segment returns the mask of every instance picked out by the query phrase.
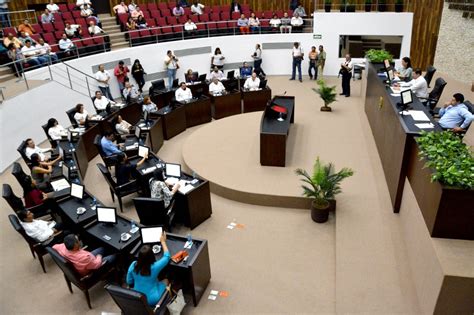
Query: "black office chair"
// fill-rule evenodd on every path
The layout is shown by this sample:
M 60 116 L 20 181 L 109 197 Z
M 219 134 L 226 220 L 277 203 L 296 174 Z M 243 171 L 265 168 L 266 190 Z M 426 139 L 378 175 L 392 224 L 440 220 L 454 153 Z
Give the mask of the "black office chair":
M 26 148 L 26 141 L 22 141 L 17 150 L 24 161 L 29 168 L 31 169 L 31 160 L 27 157 L 25 152 Z
M 50 142 L 52 148 L 56 148 L 58 144 L 57 141 L 52 139 L 48 132 L 47 128 L 47 124 L 45 124 L 41 126 L 45 133 L 49 142 Z
M 435 82 L 435 85 L 431 92 L 429 93 L 428 98 L 420 98 L 421 102 L 426 106 L 429 108 L 431 115 L 436 114 L 435 108 L 438 102 L 447 83 L 443 78 L 437 78 Z
M 156 305 L 154 309 L 148 305 L 147 299 L 146 295 L 137 291 L 120 287 L 120 286 L 108 284 L 104 287 L 121 310 L 123 315 L 161 315 L 166 313 L 167 309 L 166 305 L 170 302 L 170 298 L 168 291 L 164 293 Z
M 44 204 L 43 204 L 28 208 L 26 208 L 21 198 L 16 195 L 9 184 L 2 184 L 2 196 L 7 202 L 15 213 L 17 213 L 20 211 L 27 210 L 33 213 L 34 217 L 37 218 L 49 215 L 51 214 L 51 210 Z
M 97 166 L 102 174 L 106 180 L 110 190 L 112 200 L 115 202 L 115 198 L 114 195 L 117 196 L 121 212 L 123 212 L 122 198 L 131 194 L 136 193 L 140 190 L 140 188 L 136 180 L 132 180 L 125 184 L 119 186 L 114 180 L 107 167 L 100 163 L 96 163 Z
M 109 168 L 116 165 L 118 162 L 118 154 L 109 155 L 109 156 L 106 155 L 102 148 L 101 141 L 102 136 L 101 135 L 97 135 L 94 139 L 94 144 L 97 148 L 100 155 L 105 165 Z
M 163 200 L 158 200 L 154 198 L 148 198 L 140 197 L 138 198 L 133 198 L 134 205 L 141 224 L 146 226 L 155 225 L 163 225 L 166 231 L 171 232 L 172 224 L 173 224 L 176 212 L 174 208 L 175 202 L 174 197 L 167 208 L 165 208 Z
M 427 82 L 427 86 L 430 87 L 431 79 L 432 81 L 433 76 L 437 69 L 431 65 L 430 64 L 427 68 L 426 72 L 424 77 L 426 82 Z
M 178 88 L 179 84 L 179 79 L 174 79 L 172 84 L 172 88 Z
M 30 180 L 29 178 L 30 176 L 24 172 L 21 166 L 18 162 L 14 162 L 12 166 L 12 174 L 17 180 L 21 187 L 25 190 L 25 186 L 30 184 Z
M 67 110 L 66 113 L 70 121 L 72 126 L 75 128 L 79 127 L 78 126 L 77 122 L 74 117 L 74 116 L 76 113 L 76 109 L 74 106 L 74 108 Z
M 58 253 L 55 249 L 49 247 L 45 250 L 50 254 L 54 261 L 64 273 L 64 277 L 70 292 L 73 293 L 71 283 L 78 287 L 85 295 L 89 308 L 92 309 L 90 298 L 88 290 L 94 286 L 99 282 L 107 278 L 111 273 L 115 271 L 115 267 L 110 264 L 106 264 L 98 269 L 92 271 L 85 276 L 81 276 L 76 270 L 72 264 Z
M 46 273 L 46 271 L 44 263 L 43 256 L 47 254 L 46 248 L 50 245 L 54 238 L 52 237 L 44 242 L 39 242 L 32 238 L 27 235 L 20 222 L 20 221 L 16 215 L 10 214 L 8 216 L 11 224 L 16 231 L 24 238 L 28 245 L 32 254 L 34 259 L 36 259 L 36 254 L 44 273 Z

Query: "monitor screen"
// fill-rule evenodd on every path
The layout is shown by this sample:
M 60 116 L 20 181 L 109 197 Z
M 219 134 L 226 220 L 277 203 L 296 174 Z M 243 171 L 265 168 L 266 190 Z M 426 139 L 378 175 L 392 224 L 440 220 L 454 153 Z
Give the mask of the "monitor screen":
M 405 106 L 411 104 L 413 102 L 412 95 L 412 91 L 408 89 L 408 90 L 401 91 L 401 100 L 403 105 Z
M 384 65 L 386 69 L 389 69 L 391 67 L 390 64 L 389 60 L 387 59 L 384 60 Z
M 135 135 L 139 140 L 140 138 L 140 133 L 141 131 L 139 127 L 137 125 L 135 128 Z
M 72 142 L 72 132 L 70 131 L 69 130 L 67 136 L 68 142 Z
M 161 226 L 150 226 L 148 227 L 144 227 L 140 228 L 140 229 L 142 244 L 151 244 L 158 243 L 160 242 L 163 231 L 163 227 Z
M 61 156 L 64 161 L 64 151 L 62 147 L 61 146 L 60 144 L 58 147 L 58 152 L 60 157 Z
M 116 223 L 116 208 L 101 207 L 97 207 L 96 212 L 97 210 L 97 218 L 98 222 L 103 223 Z
M 260 89 L 265 89 L 267 84 L 267 80 L 261 80 L 259 86 Z
M 233 79 L 235 76 L 235 71 L 233 70 L 229 71 L 228 70 L 227 77 L 229 79 Z
M 81 199 L 83 198 L 84 188 L 84 187 L 85 186 L 74 183 L 71 183 L 71 196 L 76 198 Z
M 147 156 L 149 152 L 149 148 L 145 146 L 141 146 L 141 144 L 138 148 L 138 155 L 143 158 L 143 157 Z
M 63 161 L 62 168 L 62 173 L 64 177 L 68 180 L 70 179 L 69 170 L 69 169 L 66 163 L 64 162 Z
M 166 177 L 181 177 L 181 165 L 177 164 L 167 163 L 165 165 L 165 173 Z
M 392 71 L 391 69 L 386 71 L 387 73 L 387 80 L 389 81 L 393 81 L 394 79 L 393 69 Z
M 204 82 L 206 79 L 207 75 L 206 74 L 202 74 L 200 75 L 199 76 L 198 81 Z

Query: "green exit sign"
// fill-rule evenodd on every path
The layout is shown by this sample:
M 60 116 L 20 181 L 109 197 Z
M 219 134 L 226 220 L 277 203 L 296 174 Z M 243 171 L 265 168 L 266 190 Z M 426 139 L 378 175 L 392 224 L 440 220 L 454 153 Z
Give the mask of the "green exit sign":
M 322 34 L 313 34 L 313 39 L 322 39 Z

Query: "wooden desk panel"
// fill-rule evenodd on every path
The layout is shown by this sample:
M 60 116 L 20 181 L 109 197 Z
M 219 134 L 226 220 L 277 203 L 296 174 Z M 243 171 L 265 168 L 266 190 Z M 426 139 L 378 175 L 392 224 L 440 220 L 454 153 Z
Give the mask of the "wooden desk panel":
M 239 91 L 235 91 L 224 95 L 215 97 L 211 96 L 213 106 L 212 117 L 215 119 L 219 119 L 230 116 L 242 113 L 241 102 L 241 95 Z
M 272 94 L 271 89 L 268 87 L 259 91 L 248 91 L 242 92 L 243 104 L 243 113 L 258 111 L 263 111 L 268 102 L 272 99 Z
M 159 111 L 157 113 L 162 119 L 164 139 L 167 140 L 173 137 L 186 130 L 186 111 L 184 106 L 179 106 L 166 113 Z
M 176 209 L 184 209 L 182 214 L 182 218 L 185 225 L 193 229 L 210 217 L 212 213 L 212 207 L 210 195 L 210 187 L 208 181 L 205 181 L 185 195 L 178 193 L 176 196 L 177 206 L 176 204 Z
M 206 96 L 202 96 L 202 97 L 195 101 L 188 103 L 179 105 L 185 107 L 186 121 L 186 127 L 191 127 L 205 123 L 209 123 L 212 119 L 211 108 L 211 102 L 210 98 Z

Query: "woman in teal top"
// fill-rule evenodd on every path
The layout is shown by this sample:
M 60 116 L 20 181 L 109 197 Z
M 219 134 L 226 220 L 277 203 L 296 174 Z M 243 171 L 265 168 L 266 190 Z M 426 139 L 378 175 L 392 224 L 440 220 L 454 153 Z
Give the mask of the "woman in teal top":
M 162 269 L 169 263 L 170 255 L 166 242 L 166 236 L 164 231 L 161 238 L 161 242 L 164 253 L 163 257 L 159 260 L 157 262 L 150 246 L 146 245 L 142 247 L 139 253 L 138 259 L 131 264 L 128 270 L 126 281 L 128 285 L 133 286 L 133 289 L 146 295 L 148 303 L 151 306 L 156 305 L 165 291 L 166 285 L 164 282 L 158 281 L 158 276 Z

